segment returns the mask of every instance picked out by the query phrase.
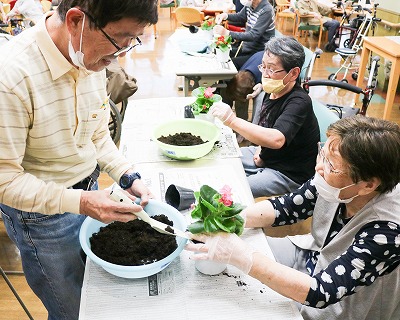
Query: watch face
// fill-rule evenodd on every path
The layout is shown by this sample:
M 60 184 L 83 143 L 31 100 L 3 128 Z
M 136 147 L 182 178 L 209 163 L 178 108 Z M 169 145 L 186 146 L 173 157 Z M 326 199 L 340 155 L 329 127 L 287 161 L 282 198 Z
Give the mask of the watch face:
M 122 176 L 120 180 L 120 185 L 122 188 L 126 188 L 130 187 L 130 186 L 132 183 L 130 178 L 132 178 L 129 175 L 126 174 L 122 175 Z
M 141 179 L 141 175 L 139 173 L 135 172 L 135 173 L 128 174 L 124 174 L 121 176 L 119 185 L 124 189 L 130 188 L 135 180 L 137 179 Z

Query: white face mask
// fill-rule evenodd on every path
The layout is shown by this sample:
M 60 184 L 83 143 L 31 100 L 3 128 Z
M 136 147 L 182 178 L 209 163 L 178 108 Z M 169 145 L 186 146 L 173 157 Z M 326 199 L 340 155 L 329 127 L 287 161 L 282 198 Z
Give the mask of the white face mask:
M 83 71 L 88 71 L 84 63 L 84 53 L 80 50 L 82 50 L 82 39 L 85 21 L 85 13 L 83 19 L 80 40 L 79 50 L 75 52 L 75 51 L 72 45 L 71 38 L 71 34 L 70 37 L 68 47 L 69 55 L 73 64 L 81 69 L 85 70 Z
M 240 3 L 244 6 L 250 7 L 252 4 L 252 0 L 240 0 Z
M 328 202 L 335 203 L 347 203 L 351 202 L 354 198 L 358 196 L 358 194 L 353 197 L 346 199 L 340 199 L 339 196 L 340 192 L 345 189 L 354 185 L 356 185 L 356 183 L 346 186 L 342 188 L 337 188 L 332 186 L 328 184 L 324 178 L 317 172 L 316 171 L 313 181 L 316 188 L 319 194 L 322 198 Z

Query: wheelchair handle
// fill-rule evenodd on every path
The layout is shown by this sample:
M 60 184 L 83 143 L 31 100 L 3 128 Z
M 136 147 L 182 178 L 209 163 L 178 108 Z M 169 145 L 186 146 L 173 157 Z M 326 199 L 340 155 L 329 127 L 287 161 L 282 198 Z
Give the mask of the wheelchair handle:
M 310 87 L 313 86 L 323 86 L 336 87 L 350 91 L 354 93 L 359 94 L 363 93 L 364 95 L 364 91 L 360 88 L 354 85 L 334 80 L 311 80 L 306 83 L 306 85 Z

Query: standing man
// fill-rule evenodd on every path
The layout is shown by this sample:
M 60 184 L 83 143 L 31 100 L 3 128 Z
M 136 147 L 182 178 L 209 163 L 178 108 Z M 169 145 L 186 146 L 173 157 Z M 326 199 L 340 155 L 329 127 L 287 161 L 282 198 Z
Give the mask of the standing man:
M 221 24 L 223 20 L 241 25 L 245 25 L 245 32 L 238 32 L 230 31 L 219 25 L 214 27 L 214 34 L 226 35 L 230 34 L 235 43 L 234 49 L 231 52 L 231 57 L 235 57 L 232 60 L 238 70 L 254 53 L 264 50 L 265 44 L 271 38 L 275 36 L 275 17 L 274 10 L 268 0 L 241 0 L 241 2 L 244 6 L 240 12 L 229 14 L 224 12 L 216 16 L 216 24 Z M 238 52 L 236 57 L 233 56 Z
M 110 136 L 108 125 L 110 111 L 107 98 L 105 68 L 119 56 L 123 56 L 141 41 L 137 37 L 142 34 L 145 27 L 157 23 L 157 0 L 62 0 L 55 12 L 49 12 L 33 27 L 23 32 L 2 48 L 0 55 L 0 68 L 2 76 L 0 82 L 0 206 L 8 234 L 20 250 L 24 272 L 29 285 L 45 306 L 49 313 L 48 320 L 78 319 L 80 294 L 84 270 L 84 263 L 78 237 L 80 226 L 87 215 L 106 223 L 114 221 L 129 221 L 136 217 L 131 214 L 141 210 L 139 205 L 125 205 L 112 201 L 107 190 L 97 191 L 96 180 L 101 170 L 107 173 L 133 196 L 140 197 L 143 207 L 152 196 L 128 161 L 121 155 Z

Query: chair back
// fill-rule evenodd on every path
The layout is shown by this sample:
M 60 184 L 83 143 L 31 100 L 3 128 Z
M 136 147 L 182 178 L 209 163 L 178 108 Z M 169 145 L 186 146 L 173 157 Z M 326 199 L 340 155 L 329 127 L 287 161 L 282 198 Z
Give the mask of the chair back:
M 191 7 L 177 7 L 175 11 L 175 15 L 176 21 L 180 23 L 185 26 L 195 25 L 199 27 L 204 19 L 204 14 L 195 8 Z
M 289 8 L 291 5 L 289 1 L 287 0 L 275 0 L 275 1 L 277 12 L 283 11 L 285 9 Z
M 3 9 L 6 15 L 7 14 L 10 12 L 11 8 L 10 9 L 10 4 L 3 3 L 2 6 L 3 4 Z
M 52 2 L 47 0 L 42 0 L 40 1 L 43 9 L 44 14 L 45 13 L 51 10 L 52 8 Z
M 320 102 L 314 99 L 312 99 L 312 103 L 314 112 L 318 121 L 320 132 L 320 141 L 324 143 L 327 139 L 326 132 L 329 125 L 339 120 L 339 117 L 327 107 L 327 106 Z

